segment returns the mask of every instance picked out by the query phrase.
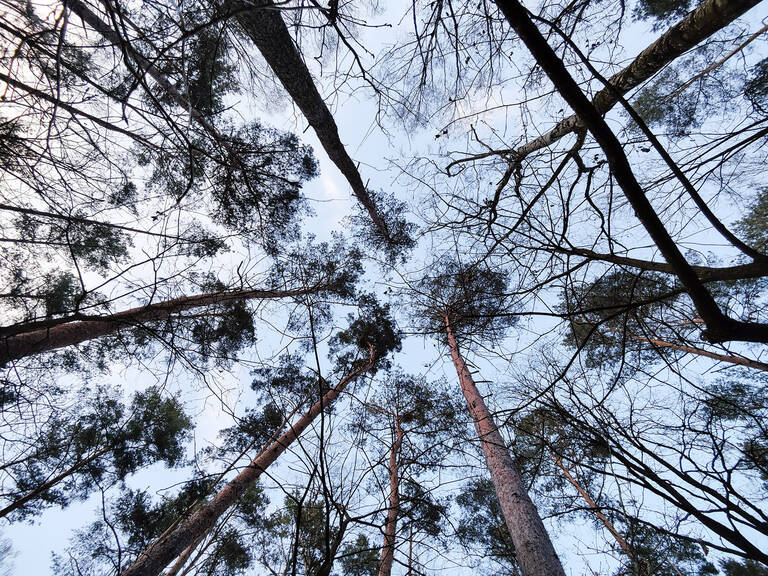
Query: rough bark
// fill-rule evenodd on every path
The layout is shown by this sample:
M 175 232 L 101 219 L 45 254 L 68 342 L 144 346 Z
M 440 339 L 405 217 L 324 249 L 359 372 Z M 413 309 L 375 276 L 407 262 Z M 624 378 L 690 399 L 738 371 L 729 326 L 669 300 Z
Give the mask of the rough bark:
M 515 548 L 517 561 L 524 576 L 566 576 L 563 568 L 536 508 L 527 493 L 526 487 L 495 424 L 492 416 L 476 386 L 462 356 L 447 317 L 445 317 L 446 332 L 452 360 L 457 371 L 459 382 L 477 431 L 495 489 Z
M 396 530 L 400 507 L 400 497 L 399 492 L 400 484 L 399 455 L 403 440 L 403 432 L 397 412 L 395 418 L 395 439 L 390 450 L 388 471 L 389 477 L 390 494 L 384 533 L 384 542 L 382 548 L 378 576 L 390 576 L 394 558 Z
M 525 8 L 516 0 L 495 0 L 508 21 L 562 96 L 580 118 L 603 150 L 613 176 L 634 210 L 636 215 L 685 288 L 699 314 L 706 323 L 705 337 L 714 343 L 735 340 L 768 342 L 768 325 L 734 320 L 723 313 L 667 231 L 636 178 L 619 141 L 598 110 L 586 97 L 563 63 L 534 24 Z
M 296 47 L 278 8 L 269 0 L 261 0 L 250 4 L 247 10 L 236 9 L 238 23 L 256 46 L 287 92 L 315 131 L 325 151 L 347 180 L 355 196 L 365 209 L 382 237 L 390 241 L 391 237 L 386 223 L 380 214 L 364 183 L 356 165 L 349 155 L 340 139 L 337 126 L 333 117 L 317 89 L 310 73 Z
M 610 83 L 620 94 L 625 94 L 650 78 L 671 62 L 716 32 L 724 28 L 747 11 L 758 4 L 760 0 L 705 0 L 679 22 L 670 28 L 660 37 L 639 54 L 629 65 L 609 78 Z M 547 133 L 513 150 L 505 151 L 518 160 L 536 151 L 549 146 L 563 137 L 586 127 L 577 114 L 573 114 L 559 122 Z M 606 114 L 618 101 L 614 91 L 606 87 L 593 96 L 592 103 L 599 113 Z
M 249 465 L 236 476 L 207 503 L 201 507 L 174 529 L 153 542 L 135 561 L 122 572 L 120 576 L 157 576 L 162 570 L 215 525 L 218 520 L 260 476 L 266 469 L 278 459 L 325 408 L 335 401 L 348 384 L 372 368 L 375 361 L 375 352 L 369 344 L 370 356 L 368 360 L 359 363 L 355 369 L 340 380 L 336 387 L 330 390 L 266 450 L 253 459 Z
M 229 303 L 240 300 L 288 298 L 317 291 L 318 286 L 307 289 L 283 290 L 246 290 L 203 294 L 173 299 L 127 310 L 113 314 L 90 317 L 81 314 L 53 320 L 28 323 L 23 325 L 0 328 L 0 367 L 10 361 L 80 343 L 93 339 L 117 333 L 122 328 L 139 326 L 143 324 L 167 320 L 174 314 L 190 309 Z

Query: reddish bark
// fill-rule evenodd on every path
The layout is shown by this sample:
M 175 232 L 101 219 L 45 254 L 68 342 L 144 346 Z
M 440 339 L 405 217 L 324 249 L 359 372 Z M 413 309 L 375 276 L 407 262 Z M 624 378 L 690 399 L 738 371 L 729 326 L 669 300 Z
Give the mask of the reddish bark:
M 337 398 L 348 384 L 372 368 L 375 361 L 375 355 L 373 347 L 369 345 L 370 357 L 341 379 L 335 388 L 331 389 L 267 449 L 254 458 L 248 466 L 236 476 L 207 503 L 201 507 L 174 529 L 164 534 L 154 542 L 127 568 L 122 572 L 120 576 L 157 576 L 170 563 L 196 542 L 203 535 L 213 528 L 218 520 L 260 476 L 266 469 L 278 459 L 325 408 Z
M 476 386 L 460 352 L 447 316 L 445 317 L 446 332 L 451 355 L 469 411 L 474 421 L 494 487 L 502 509 L 506 524 L 515 548 L 517 561 L 524 576 L 566 576 L 562 566 L 536 508 L 527 493 L 526 487 L 495 424 L 491 414 Z
M 89 317 L 84 315 L 26 324 L 18 327 L 11 326 L 1 330 L 8 336 L 0 336 L 0 367 L 9 361 L 81 343 L 93 339 L 113 334 L 124 328 L 134 327 L 147 323 L 166 320 L 174 314 L 190 309 L 225 304 L 241 300 L 286 298 L 305 294 L 319 290 L 317 286 L 307 289 L 283 290 L 245 290 L 202 294 L 172 299 L 126 310 L 118 313 Z
M 573 476 L 570 471 L 563 463 L 559 457 L 554 456 L 554 460 L 557 466 L 561 469 L 569 483 L 573 485 L 579 494 L 585 501 L 605 527 L 611 534 L 627 556 L 634 562 L 634 555 L 631 548 L 624 537 L 617 530 L 590 495 Z

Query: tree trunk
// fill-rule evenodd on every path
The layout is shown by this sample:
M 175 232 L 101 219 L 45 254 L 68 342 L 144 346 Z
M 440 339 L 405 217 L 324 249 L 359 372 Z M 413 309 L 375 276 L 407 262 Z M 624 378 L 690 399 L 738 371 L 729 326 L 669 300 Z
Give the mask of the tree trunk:
M 297 49 L 280 13 L 280 9 L 270 0 L 260 0 L 251 3 L 247 9 L 237 9 L 237 21 L 256 46 L 285 89 L 311 125 L 327 154 L 348 181 L 355 196 L 365 209 L 382 237 L 391 241 L 390 234 L 385 221 L 378 211 L 363 181 L 356 165 L 349 155 L 340 139 L 335 121 L 315 85 L 310 73 Z
M 633 335 L 628 335 L 628 337 L 636 341 L 649 343 L 657 347 L 661 347 L 701 356 L 732 364 L 739 365 L 763 371 L 768 371 L 768 364 L 753 360 L 737 356 L 721 354 L 695 347 L 677 344 L 658 339 L 649 338 Z
M 609 78 L 610 83 L 620 94 L 625 94 L 650 78 L 675 59 L 730 23 L 758 4 L 760 0 L 705 0 L 679 22 L 668 30 L 644 50 L 626 67 Z M 512 154 L 518 161 L 536 151 L 549 146 L 563 137 L 586 127 L 577 114 L 573 114 L 559 122 L 547 133 L 514 150 L 504 151 Z M 606 86 L 593 97 L 592 104 L 602 114 L 607 113 L 618 101 L 614 92 Z
M 553 456 L 556 465 L 561 469 L 569 483 L 573 485 L 579 494 L 587 503 L 590 508 L 611 534 L 624 552 L 634 564 L 635 560 L 633 552 L 626 540 L 618 531 L 585 489 L 579 484 L 562 462 L 558 456 Z
M 321 287 L 315 286 L 310 288 L 289 290 L 244 290 L 202 294 L 177 298 L 130 309 L 112 314 L 90 317 L 80 314 L 68 317 L 13 326 L 0 329 L 0 344 L 0 367 L 9 361 L 81 343 L 93 339 L 113 334 L 126 327 L 133 327 L 149 322 L 156 322 L 166 320 L 174 314 L 190 309 L 215 305 L 219 305 L 241 300 L 286 298 L 316 292 Z
M 475 384 L 460 352 L 447 316 L 445 317 L 446 332 L 452 360 L 457 371 L 459 382 L 477 431 L 491 476 L 516 553 L 516 557 L 521 569 L 523 576 L 566 576 L 564 571 L 536 508 L 527 493 L 526 487 L 494 422 L 492 416 Z
M 399 414 L 395 412 L 395 439 L 390 451 L 388 468 L 390 489 L 388 510 L 385 522 L 384 541 L 381 552 L 381 557 L 378 576 L 390 576 L 394 558 L 396 529 L 400 508 L 399 504 L 400 500 L 399 491 L 400 484 L 399 455 L 403 440 L 403 432 L 400 422 Z
M 197 510 L 176 528 L 157 539 L 129 566 L 122 572 L 120 576 L 157 576 L 167 565 L 181 554 L 214 526 L 218 520 L 260 476 L 268 467 L 276 461 L 325 408 L 337 398 L 348 384 L 372 368 L 375 361 L 375 352 L 369 343 L 370 358 L 341 379 L 336 387 L 330 390 L 269 448 L 260 454 L 242 471 L 236 476 L 206 504 Z

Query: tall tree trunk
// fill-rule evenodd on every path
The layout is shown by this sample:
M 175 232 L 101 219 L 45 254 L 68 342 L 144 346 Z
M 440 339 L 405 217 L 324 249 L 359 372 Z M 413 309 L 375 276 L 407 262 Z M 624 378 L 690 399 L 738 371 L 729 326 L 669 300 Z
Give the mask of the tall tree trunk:
M 220 305 L 242 300 L 287 298 L 317 292 L 321 287 L 317 285 L 309 288 L 288 290 L 243 290 L 201 294 L 172 299 L 126 310 L 112 314 L 89 317 L 80 313 L 67 317 L 0 328 L 0 367 L 9 361 L 40 353 L 78 344 L 82 342 L 116 333 L 122 328 L 138 326 L 144 323 L 163 321 L 180 312 L 191 309 L 216 305 Z
M 341 378 L 336 387 L 330 390 L 316 403 L 290 428 L 275 441 L 270 448 L 260 454 L 242 471 L 236 476 L 207 503 L 198 509 L 171 531 L 163 535 L 154 542 L 129 566 L 122 572 L 120 576 L 157 576 L 167 565 L 181 554 L 214 526 L 219 518 L 225 513 L 260 476 L 266 469 L 278 459 L 325 408 L 334 402 L 348 384 L 372 368 L 376 360 L 374 348 L 369 343 L 370 355 L 367 361 L 361 361 L 353 371 Z
M 397 521 L 400 511 L 400 497 L 399 493 L 400 483 L 399 456 L 403 440 L 403 432 L 400 422 L 399 414 L 395 411 L 395 439 L 390 450 L 388 471 L 389 475 L 389 504 L 385 521 L 384 542 L 381 551 L 381 558 L 379 567 L 378 576 L 390 576 L 394 558 Z
M 523 576 L 566 576 L 562 566 L 536 508 L 527 493 L 526 487 L 495 424 L 491 414 L 477 388 L 462 356 L 452 330 L 448 317 L 446 315 L 445 320 L 448 343 L 452 359 L 458 375 L 459 382 L 477 431 L 490 473 L 516 553 Z
M 686 259 L 662 222 L 636 178 L 619 141 L 598 110 L 584 94 L 562 61 L 548 43 L 531 19 L 527 11 L 518 0 L 495 0 L 510 25 L 518 35 L 562 96 L 592 134 L 604 153 L 613 176 L 642 224 L 686 290 L 699 314 L 706 323 L 705 337 L 712 342 L 722 342 L 732 340 L 768 342 L 768 325 L 759 323 L 739 321 L 725 315 Z
M 245 10 L 238 4 L 232 2 L 230 6 L 237 6 L 237 21 L 256 46 L 285 89 L 311 125 L 327 154 L 348 181 L 356 198 L 363 205 L 381 236 L 390 241 L 392 240 L 386 223 L 380 214 L 364 183 L 356 165 L 349 155 L 340 139 L 335 121 L 315 85 L 310 73 L 296 47 L 277 6 L 270 0 L 259 0 L 249 4 Z
M 643 50 L 629 65 L 609 78 L 611 84 L 620 94 L 625 94 L 653 76 L 665 66 L 716 32 L 722 29 L 753 7 L 759 4 L 759 0 L 705 0 L 686 16 Z M 519 161 L 529 154 L 551 145 L 563 137 L 586 127 L 577 114 L 572 114 L 559 122 L 545 134 L 513 150 L 506 151 Z M 618 101 L 614 91 L 607 87 L 596 93 L 591 103 L 602 114 L 607 113 Z

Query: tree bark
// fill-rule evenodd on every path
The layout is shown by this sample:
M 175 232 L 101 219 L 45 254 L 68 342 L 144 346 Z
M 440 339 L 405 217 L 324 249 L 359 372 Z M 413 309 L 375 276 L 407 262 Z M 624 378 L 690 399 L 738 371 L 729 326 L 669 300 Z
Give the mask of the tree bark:
M 707 327 L 704 336 L 713 343 L 733 340 L 768 342 L 768 325 L 758 323 L 738 321 L 723 314 L 713 297 L 700 280 L 662 223 L 635 176 L 619 141 L 598 110 L 586 97 L 561 60 L 547 42 L 529 16 L 527 10 L 516 0 L 495 0 L 497 4 L 512 27 L 527 47 L 562 96 L 584 123 L 604 152 L 613 176 L 634 210 L 636 216 L 682 283 Z
M 81 343 L 93 339 L 113 334 L 126 327 L 134 327 L 145 323 L 163 321 L 180 312 L 195 308 L 224 304 L 242 300 L 286 298 L 316 292 L 320 287 L 316 286 L 305 289 L 283 290 L 244 290 L 202 294 L 172 299 L 111 314 L 91 317 L 80 314 L 68 317 L 0 328 L 0 366 L 4 366 L 9 361 Z
M 237 21 L 258 49 L 285 89 L 311 125 L 327 154 L 348 181 L 355 196 L 367 212 L 381 236 L 390 242 L 391 238 L 386 222 L 380 214 L 364 183 L 356 165 L 349 155 L 340 139 L 335 121 L 315 85 L 310 73 L 296 47 L 278 8 L 271 0 L 259 0 L 250 4 L 247 10 L 233 10 L 238 13 Z
M 209 501 L 171 531 L 163 535 L 150 545 L 135 561 L 122 572 L 120 576 L 157 576 L 171 562 L 197 541 L 201 534 L 207 533 L 217 521 L 242 495 L 260 476 L 266 469 L 278 459 L 313 421 L 318 415 L 338 397 L 348 384 L 372 368 L 376 360 L 373 348 L 369 343 L 370 356 L 367 361 L 360 362 L 353 371 L 341 378 L 336 387 L 330 390 L 316 403 L 289 429 L 265 451 L 260 454 Z
M 656 262 L 608 253 L 601 253 L 588 249 L 553 246 L 545 250 L 570 256 L 579 256 L 589 260 L 597 260 L 625 266 L 671 274 L 675 273 L 672 267 L 667 262 Z M 724 267 L 691 266 L 702 282 L 709 282 L 756 279 L 768 276 L 768 266 L 763 262 L 750 262 L 750 263 Z
M 460 385 L 476 428 L 501 508 L 516 551 L 516 557 L 521 569 L 523 576 L 566 576 L 563 568 L 536 508 L 527 493 L 526 487 L 495 424 L 492 416 L 474 382 L 459 349 L 447 316 L 445 318 L 447 339 L 452 359 L 457 372 Z
M 403 440 L 403 432 L 400 422 L 399 414 L 395 412 L 395 439 L 391 448 L 389 458 L 389 483 L 390 489 L 388 510 L 385 522 L 384 541 L 382 548 L 378 576 L 390 576 L 392 568 L 394 557 L 397 522 L 400 510 L 400 500 L 399 489 L 400 485 L 399 454 Z

